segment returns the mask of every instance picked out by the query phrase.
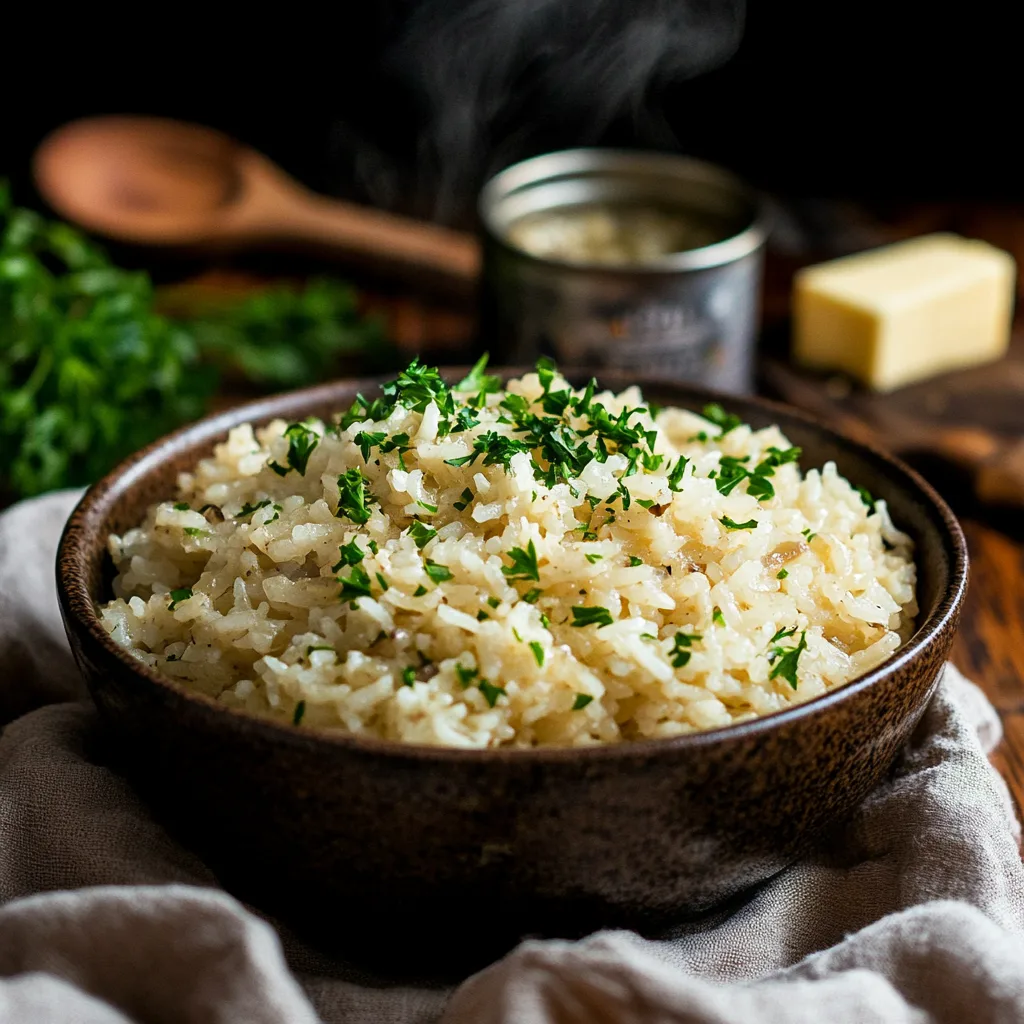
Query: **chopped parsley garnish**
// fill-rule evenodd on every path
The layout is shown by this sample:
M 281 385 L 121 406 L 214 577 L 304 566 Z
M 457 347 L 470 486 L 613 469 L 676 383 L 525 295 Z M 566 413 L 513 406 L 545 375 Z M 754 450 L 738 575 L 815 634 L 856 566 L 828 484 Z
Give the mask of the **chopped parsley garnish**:
M 306 709 L 306 704 L 305 700 L 300 700 L 296 706 L 293 715 L 292 724 L 297 727 L 301 722 L 304 716 Z
M 712 619 L 713 623 L 721 626 L 725 626 L 725 618 L 720 608 L 716 606 L 713 610 Z
M 462 492 L 459 500 L 457 500 L 452 504 L 457 511 L 464 511 L 472 501 L 474 497 L 473 493 L 469 488 L 465 488 Z
M 658 637 L 653 634 L 649 633 L 642 633 L 639 638 L 649 641 L 657 641 Z
M 783 580 L 787 578 L 789 574 L 788 570 L 782 567 L 776 575 L 776 579 Z
M 543 667 L 545 659 L 545 655 L 543 645 L 538 641 L 530 641 L 529 646 L 539 667 Z
M 190 511 L 191 509 L 190 505 L 186 502 L 178 502 L 173 505 L 174 510 L 179 511 Z
M 495 707 L 499 696 L 507 696 L 505 689 L 492 684 L 485 679 L 481 679 L 478 686 L 488 704 L 491 708 Z
M 542 594 L 544 592 L 539 588 L 532 588 L 523 594 L 521 600 L 529 604 L 535 604 Z
M 653 499 L 636 499 L 637 504 L 646 509 L 649 510 L 652 508 L 655 503 Z
M 573 606 L 571 610 L 573 619 L 572 626 L 578 628 L 596 624 L 599 628 L 612 624 L 614 620 L 607 608 L 598 606 Z
M 550 621 L 547 615 L 543 613 L 540 614 L 540 619 L 542 626 L 546 629 L 550 629 Z
M 311 645 L 306 648 L 306 657 L 309 658 L 312 653 L 316 651 L 327 651 L 334 652 L 334 647 L 327 645 Z
M 501 378 L 495 375 L 487 375 L 484 371 L 488 362 L 489 356 L 486 352 L 474 365 L 467 376 L 453 386 L 453 391 L 460 393 L 480 393 L 485 394 L 498 392 L 501 388 Z
M 478 675 L 478 669 L 466 667 L 456 662 L 455 669 L 457 677 L 463 689 L 468 688 L 471 683 Z
M 338 478 L 339 496 L 338 510 L 336 514 L 339 518 L 343 515 L 358 524 L 365 524 L 371 516 L 369 505 L 374 499 L 366 490 L 367 480 L 358 468 L 352 468 Z
M 388 435 L 384 432 L 371 432 L 361 431 L 354 437 L 354 442 L 359 447 L 363 457 L 364 462 L 368 463 L 372 447 L 381 445 L 385 440 Z
M 343 603 L 347 601 L 351 603 L 350 607 L 357 608 L 356 599 L 364 596 L 368 597 L 372 595 L 370 577 L 362 567 L 357 565 L 352 568 L 349 576 L 338 576 L 336 581 L 342 584 L 342 588 L 339 594 L 339 600 Z
M 627 564 L 631 567 L 635 567 L 640 566 L 644 564 L 642 559 L 636 556 L 630 556 Z
M 169 610 L 173 612 L 179 603 L 189 599 L 193 596 L 193 592 L 191 588 L 179 588 L 170 591 L 169 595 L 170 599 Z
M 498 608 L 501 602 L 497 597 L 492 596 L 487 598 L 487 602 L 489 606 L 493 609 Z
M 742 425 L 742 419 L 734 414 L 727 413 L 719 403 L 710 403 L 704 407 L 702 414 L 704 418 L 720 428 L 719 438 L 723 437 L 733 430 Z
M 423 508 L 427 511 L 432 514 L 436 513 L 438 509 L 436 505 L 432 505 L 425 502 L 417 498 L 414 503 Z
M 428 592 L 426 587 L 419 585 L 416 589 L 413 594 L 414 597 L 419 597 L 424 595 Z
M 756 528 L 758 524 L 755 519 L 748 520 L 742 523 L 738 523 L 726 516 L 724 516 L 718 521 L 730 531 L 752 529 Z
M 385 577 L 379 571 L 374 574 L 381 589 L 383 593 L 389 589 L 389 585 Z
M 212 536 L 212 531 L 207 530 L 195 527 L 184 527 L 183 532 L 187 535 L 196 538 L 208 536 Z
M 432 581 L 437 584 L 453 579 L 453 574 L 447 566 L 439 564 L 427 559 L 425 563 L 425 572 Z
M 873 511 L 876 502 L 870 492 L 865 487 L 859 486 L 855 488 L 855 489 L 861 500 L 868 509 Z
M 537 554 L 534 543 L 532 539 L 525 550 L 521 548 L 513 548 L 507 553 L 512 562 L 512 566 L 502 566 L 502 573 L 509 579 L 528 579 L 540 582 Z
M 801 532 L 807 542 L 810 543 L 817 535 L 817 533 L 811 531 L 810 528 L 806 528 Z
M 797 671 L 800 654 L 807 649 L 806 636 L 806 630 L 803 630 L 797 647 L 791 647 L 773 646 L 768 656 L 769 662 L 773 664 L 769 677 L 770 681 L 780 676 L 788 682 L 795 691 L 798 685 L 797 676 Z M 795 627 L 791 632 L 782 634 L 784 636 L 789 636 L 795 633 Z
M 696 634 L 686 634 L 682 632 L 676 632 L 674 639 L 673 647 L 669 653 L 669 657 L 674 668 L 684 667 L 690 660 L 692 653 L 689 649 L 693 643 L 702 640 L 702 635 Z
M 523 642 L 523 638 L 516 628 L 513 626 L 512 631 L 513 635 L 517 642 L 521 643 Z
M 589 563 L 594 564 L 599 560 L 603 559 L 603 555 L 595 553 L 588 553 L 585 557 Z
M 416 671 L 415 666 L 408 666 L 403 670 L 402 677 L 402 685 L 412 687 L 415 681 Z
M 365 553 L 354 540 L 346 544 L 339 546 L 339 552 L 340 556 L 339 561 L 332 566 L 332 572 L 338 573 L 343 567 L 348 566 L 356 565 L 363 561 Z
M 595 699 L 591 695 L 582 693 L 576 693 L 572 707 L 573 712 L 583 709 Z
M 437 530 L 427 526 L 418 520 L 412 523 L 409 528 L 409 533 L 416 545 L 421 550 L 432 539 L 437 535 Z
M 289 471 L 294 470 L 304 475 L 311 455 L 319 443 L 319 435 L 307 425 L 302 423 L 293 423 L 288 426 L 283 435 L 288 441 L 289 445 L 287 457 L 288 466 L 282 466 L 272 459 L 268 464 L 271 469 L 280 476 L 286 475 Z
M 798 628 L 795 626 L 788 629 L 784 627 L 777 631 L 773 636 L 769 642 L 769 645 L 776 644 L 779 640 L 794 636 Z
M 490 617 L 487 613 L 482 610 L 479 610 L 476 617 L 478 621 L 483 621 L 489 619 Z
M 236 518 L 239 518 L 250 515 L 259 510 L 270 505 L 271 503 L 270 499 L 265 499 L 255 504 L 245 503 L 238 513 Z

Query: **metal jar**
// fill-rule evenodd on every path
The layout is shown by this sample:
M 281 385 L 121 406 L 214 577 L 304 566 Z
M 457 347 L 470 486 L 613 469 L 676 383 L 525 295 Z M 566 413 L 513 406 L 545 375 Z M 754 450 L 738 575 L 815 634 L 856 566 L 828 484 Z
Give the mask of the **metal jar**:
M 684 380 L 737 394 L 751 389 L 766 228 L 760 197 L 729 172 L 705 162 L 667 154 L 596 149 L 576 149 L 542 155 L 513 165 L 492 178 L 480 193 L 480 212 L 484 237 L 481 334 L 495 361 L 524 366 L 547 354 L 565 366 L 591 366 Z M 508 242 L 508 228 L 529 215 L 590 204 L 651 206 L 713 224 L 717 242 L 667 255 L 652 263 L 621 265 L 574 263 L 532 255 Z

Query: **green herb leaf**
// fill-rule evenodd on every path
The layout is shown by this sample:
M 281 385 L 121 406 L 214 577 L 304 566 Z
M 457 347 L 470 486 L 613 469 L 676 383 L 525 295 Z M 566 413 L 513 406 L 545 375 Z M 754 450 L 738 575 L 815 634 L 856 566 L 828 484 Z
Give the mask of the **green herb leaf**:
M 352 541 L 344 545 L 339 546 L 339 552 L 340 556 L 339 561 L 332 566 L 332 572 L 337 572 L 345 566 L 356 565 L 363 561 L 365 554 L 354 538 Z
M 754 518 L 742 523 L 738 523 L 726 516 L 720 518 L 719 522 L 730 531 L 752 529 L 756 528 L 758 524 Z
M 334 647 L 327 645 L 311 645 L 306 647 L 306 654 L 307 660 L 314 651 L 327 651 L 334 652 Z
M 787 578 L 789 574 L 788 570 L 782 567 L 776 575 L 776 579 L 783 580 Z
M 674 668 L 684 667 L 689 661 L 691 657 L 690 648 L 694 642 L 702 641 L 702 635 L 696 634 L 686 634 L 678 631 L 675 635 L 673 647 L 669 653 L 669 657 Z
M 774 646 L 768 656 L 773 665 L 769 677 L 770 681 L 781 676 L 796 690 L 798 685 L 797 674 L 798 664 L 801 653 L 807 649 L 806 636 L 806 630 L 803 630 L 797 647 L 788 647 Z M 791 635 L 787 633 L 783 636 Z
M 629 567 L 634 567 L 643 565 L 644 563 L 642 559 L 636 556 L 630 556 L 628 563 Z
M 876 503 L 876 501 L 868 490 L 864 487 L 858 486 L 855 489 L 861 500 L 868 509 L 873 511 Z
M 596 624 L 599 628 L 612 624 L 614 620 L 607 608 L 598 606 L 573 606 L 571 610 L 573 619 L 572 626 L 578 628 Z
M 809 544 L 817 535 L 817 533 L 812 532 L 809 527 L 801 531 L 802 535 L 806 540 Z
M 305 700 L 300 700 L 296 705 L 293 715 L 292 724 L 297 727 L 303 719 L 306 709 L 306 704 Z
M 581 710 L 591 703 L 594 698 L 590 695 L 582 693 L 577 693 L 572 706 L 572 710 L 575 711 Z
M 773 636 L 769 642 L 769 644 L 775 644 L 780 640 L 794 635 L 798 628 L 795 626 L 788 629 L 784 627 L 777 631 Z
M 726 625 L 724 616 L 720 608 L 716 606 L 713 610 L 712 620 L 714 624 L 722 626 Z
M 419 585 L 414 592 L 413 597 L 419 597 L 424 595 L 428 592 L 426 587 Z
M 415 681 L 416 671 L 415 666 L 408 666 L 403 670 L 402 677 L 402 685 L 412 687 Z
M 190 505 L 186 502 L 178 502 L 173 505 L 174 510 L 179 511 L 190 511 L 191 509 Z
M 702 413 L 703 418 L 718 426 L 721 430 L 719 438 L 723 437 L 733 430 L 742 425 L 742 419 L 734 414 L 727 413 L 719 403 L 712 403 L 705 406 Z
M 339 497 L 338 510 L 336 514 L 339 518 L 343 516 L 358 524 L 364 524 L 370 519 L 371 513 L 369 505 L 375 498 L 367 493 L 366 487 L 368 482 L 359 469 L 355 467 L 338 477 Z
M 448 567 L 434 562 L 428 559 L 425 561 L 425 570 L 430 579 L 437 584 L 453 579 L 453 575 Z
M 173 612 L 179 603 L 189 599 L 193 596 L 193 592 L 191 588 L 179 588 L 170 591 L 169 595 L 170 599 L 169 610 Z
M 437 506 L 429 504 L 416 498 L 415 503 L 430 513 L 435 514 L 438 510 Z
M 468 688 L 471 683 L 478 675 L 478 669 L 466 667 L 459 663 L 456 663 L 455 670 L 457 677 L 463 689 Z
M 287 457 L 288 466 L 284 467 L 273 461 L 268 463 L 271 469 L 282 476 L 291 470 L 296 470 L 301 476 L 305 474 L 310 456 L 319 444 L 319 435 L 307 425 L 302 423 L 292 423 L 286 429 L 283 436 L 288 440 L 289 447 Z
M 585 557 L 589 563 L 594 564 L 599 560 L 603 559 L 603 555 L 595 553 L 588 553 Z
M 422 550 L 427 543 L 437 535 L 437 530 L 427 526 L 418 520 L 412 523 L 409 528 L 409 533 L 418 548 Z
M 483 678 L 477 685 L 491 708 L 495 707 L 499 696 L 507 696 L 505 689 L 494 685 Z
M 540 582 L 537 553 L 532 539 L 525 550 L 521 548 L 513 548 L 507 553 L 513 565 L 502 567 L 502 573 L 509 579 L 528 579 Z
M 373 447 L 380 446 L 385 440 L 387 436 L 385 432 L 373 432 L 361 431 L 355 435 L 354 442 L 359 447 L 365 463 L 369 463 L 370 452 Z
M 352 603 L 354 608 L 356 598 L 372 596 L 370 577 L 361 566 L 354 566 L 348 576 L 337 576 L 337 581 L 343 585 L 339 595 L 339 600 L 343 603 L 347 601 Z
M 453 507 L 458 511 L 464 511 L 472 501 L 474 497 L 473 493 L 469 488 L 465 488 L 462 492 L 459 500 L 453 502 Z
M 375 574 L 378 583 L 383 593 L 389 590 L 389 585 L 386 579 L 381 572 L 377 571 Z
M 270 505 L 271 503 L 270 499 L 264 499 L 255 504 L 245 503 L 235 518 L 240 518 L 248 516 L 261 509 Z
M 501 389 L 501 377 L 484 374 L 490 355 L 486 352 L 474 365 L 468 374 L 454 386 L 453 390 L 459 393 L 495 393 Z
M 529 646 L 539 667 L 543 667 L 545 659 L 545 654 L 543 646 L 539 641 L 530 641 Z
M 543 593 L 543 590 L 539 588 L 532 588 L 523 594 L 521 600 L 529 604 L 535 604 Z

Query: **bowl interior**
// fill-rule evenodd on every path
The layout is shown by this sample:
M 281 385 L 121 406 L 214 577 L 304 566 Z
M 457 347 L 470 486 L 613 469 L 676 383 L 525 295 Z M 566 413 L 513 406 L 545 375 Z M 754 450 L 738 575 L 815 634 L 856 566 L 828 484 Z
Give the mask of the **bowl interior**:
M 964 539 L 953 513 L 927 483 L 897 460 L 829 429 L 794 409 L 759 398 L 727 396 L 671 382 L 633 379 L 602 372 L 599 382 L 615 391 L 637 383 L 649 400 L 699 411 L 707 402 L 718 401 L 756 428 L 777 424 L 793 443 L 804 449 L 801 464 L 806 470 L 834 460 L 841 474 L 887 502 L 895 524 L 914 538 L 920 611 L 914 636 L 885 663 L 864 676 L 808 703 L 751 722 L 670 739 L 624 745 L 635 748 L 656 744 L 701 744 L 723 734 L 763 729 L 781 717 L 802 714 L 841 698 L 844 692 L 862 687 L 912 657 L 954 617 L 967 583 L 967 554 Z M 69 630 L 85 632 L 136 673 L 189 700 L 213 703 L 180 687 L 141 664 L 108 637 L 95 612 L 96 604 L 108 598 L 113 569 L 106 543 L 109 533 L 120 533 L 140 522 L 150 504 L 170 497 L 178 475 L 210 452 L 232 427 L 246 422 L 263 423 L 275 418 L 297 420 L 309 416 L 327 417 L 349 406 L 358 392 L 372 397 L 380 383 L 377 379 L 335 382 L 250 403 L 210 417 L 158 441 L 123 463 L 88 492 L 66 527 L 58 558 L 58 590 Z M 397 747 L 388 741 L 352 738 L 303 730 L 301 736 L 373 747 Z M 414 747 L 428 758 L 476 756 L 481 752 Z M 519 756 L 555 757 L 579 756 L 581 752 L 541 748 L 510 753 Z M 585 756 L 609 756 L 618 746 L 585 748 Z M 265 728 L 299 737 L 301 731 L 260 720 Z M 584 384 L 590 373 L 567 371 L 574 384 Z M 223 714 L 247 715 L 216 704 Z M 454 369 L 445 375 L 457 380 L 461 373 Z M 506 378 L 521 372 L 507 369 Z

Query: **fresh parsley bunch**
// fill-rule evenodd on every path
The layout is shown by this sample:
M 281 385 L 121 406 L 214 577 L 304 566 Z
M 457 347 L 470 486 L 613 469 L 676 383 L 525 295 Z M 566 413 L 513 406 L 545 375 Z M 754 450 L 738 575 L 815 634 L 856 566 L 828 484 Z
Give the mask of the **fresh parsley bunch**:
M 221 371 L 238 375 L 262 387 L 292 387 L 316 382 L 330 375 L 340 357 L 359 354 L 362 369 L 391 365 L 394 350 L 385 343 L 381 323 L 358 314 L 355 292 L 345 283 L 320 278 L 301 289 L 271 288 L 224 309 L 206 311 L 201 318 L 178 322 L 155 312 L 153 285 L 147 273 L 126 271 L 112 264 L 102 249 L 74 228 L 12 205 L 7 185 L 0 180 L 0 496 L 26 496 L 53 489 L 90 484 L 127 455 L 179 425 L 203 414 Z
M 92 482 L 126 455 L 179 424 L 202 414 L 214 384 L 214 374 L 199 366 L 199 349 L 188 332 L 153 312 L 153 290 L 148 275 L 113 267 L 101 250 L 68 225 L 47 220 L 28 210 L 12 207 L 7 187 L 0 181 L 0 479 L 4 488 L 23 495 Z

